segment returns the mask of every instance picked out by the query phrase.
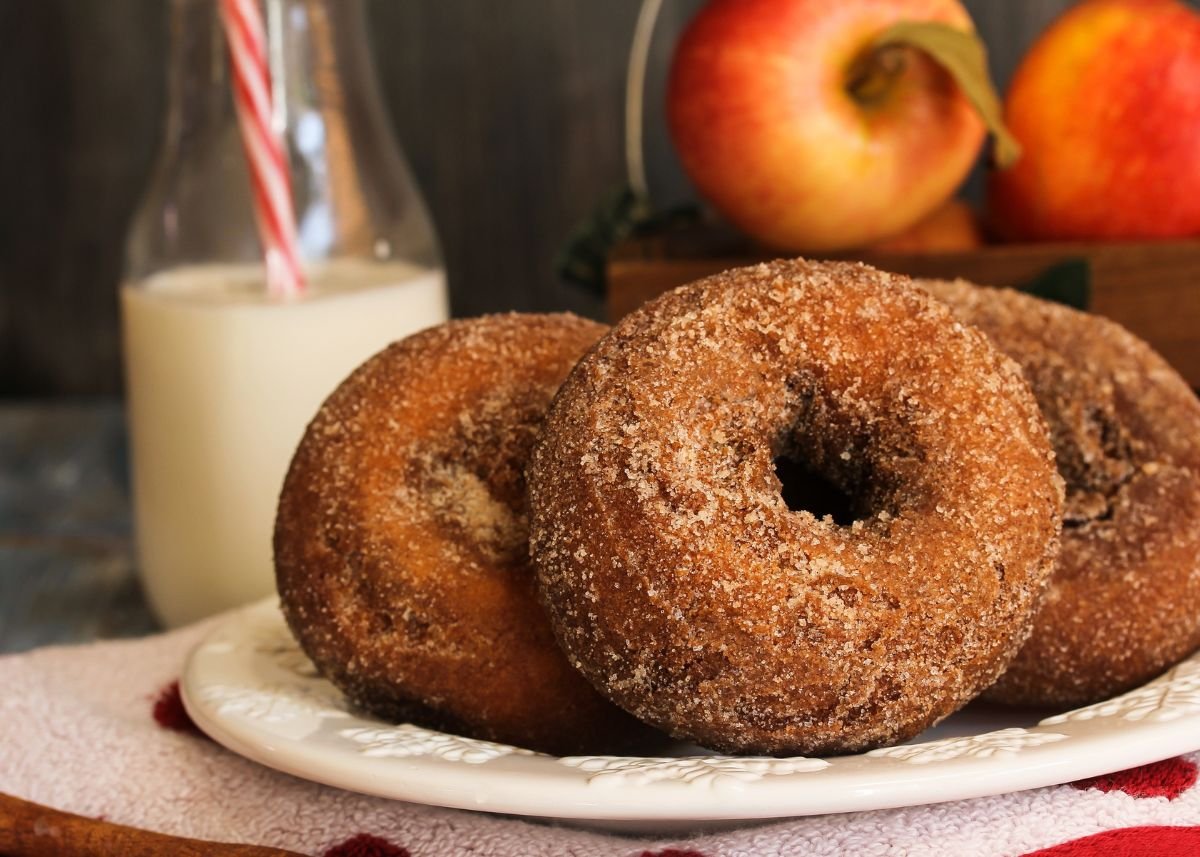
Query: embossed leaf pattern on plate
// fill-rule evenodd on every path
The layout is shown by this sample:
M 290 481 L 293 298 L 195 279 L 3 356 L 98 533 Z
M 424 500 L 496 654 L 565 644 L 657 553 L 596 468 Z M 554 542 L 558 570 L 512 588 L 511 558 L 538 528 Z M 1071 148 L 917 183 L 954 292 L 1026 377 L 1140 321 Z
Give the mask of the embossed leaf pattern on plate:
M 529 750 L 501 744 L 432 731 L 410 724 L 402 724 L 397 726 L 352 728 L 340 730 L 338 735 L 354 743 L 359 754 L 370 757 L 409 757 L 424 756 L 440 758 L 448 761 L 481 764 L 501 757 L 515 754 L 532 756 L 536 754 Z
M 1064 740 L 1069 736 L 1046 732 L 1034 732 L 1018 727 L 1014 727 L 977 735 L 945 739 L 921 744 L 881 748 L 870 751 L 865 755 L 878 758 L 890 758 L 914 764 L 924 764 L 968 757 L 985 758 L 997 756 L 1014 755 L 1025 749 Z
M 212 684 L 203 690 L 202 697 L 206 703 L 213 704 L 222 716 L 234 716 L 271 723 L 281 723 L 313 718 L 320 719 L 343 718 L 352 716 L 345 709 L 341 695 L 329 685 L 314 682 L 302 684 L 270 684 L 251 688 L 234 684 Z
M 1099 718 L 1119 717 L 1128 721 L 1146 720 L 1164 722 L 1200 711 L 1200 660 L 1192 659 L 1179 664 L 1159 678 L 1135 690 L 1109 700 L 1042 720 L 1040 725 L 1056 725 L 1071 722 L 1087 721 Z
M 759 758 L 688 757 L 676 758 L 589 756 L 559 758 L 561 764 L 587 772 L 589 784 L 608 786 L 637 785 L 666 782 L 687 784 L 702 787 L 722 787 L 757 781 L 765 777 L 817 772 L 829 767 L 830 763 L 824 760 L 798 757 L 777 759 Z

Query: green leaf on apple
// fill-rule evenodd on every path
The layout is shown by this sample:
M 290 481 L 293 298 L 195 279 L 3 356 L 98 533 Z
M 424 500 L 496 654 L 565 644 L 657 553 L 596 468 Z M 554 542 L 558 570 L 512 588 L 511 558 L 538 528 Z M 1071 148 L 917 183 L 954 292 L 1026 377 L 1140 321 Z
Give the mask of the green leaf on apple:
M 1085 311 L 1089 308 L 1091 300 L 1091 275 L 1090 264 L 1086 258 L 1070 258 L 1049 267 L 1032 280 L 1019 287 L 1024 291 L 1034 296 Z
M 1021 146 L 1004 124 L 1000 99 L 988 73 L 986 47 L 978 35 L 940 22 L 922 21 L 900 21 L 886 29 L 875 41 L 875 57 L 882 61 L 886 56 L 886 49 L 893 46 L 908 46 L 924 52 L 936 62 L 951 76 L 974 107 L 995 139 L 995 160 L 1002 169 L 1011 166 L 1020 156 Z M 887 67 L 885 63 L 882 67 L 886 74 Z

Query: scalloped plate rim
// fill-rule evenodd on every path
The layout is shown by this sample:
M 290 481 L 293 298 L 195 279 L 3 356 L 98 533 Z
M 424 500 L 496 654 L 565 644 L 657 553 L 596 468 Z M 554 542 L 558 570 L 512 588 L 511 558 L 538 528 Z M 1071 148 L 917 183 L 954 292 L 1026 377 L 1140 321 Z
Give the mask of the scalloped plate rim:
M 695 769 L 706 759 L 718 761 L 718 768 L 690 783 L 669 777 L 645 781 L 616 772 L 588 771 L 562 763 L 557 757 L 518 750 L 476 762 L 416 754 L 366 756 L 328 735 L 346 727 L 394 731 L 397 726 L 329 707 L 325 714 L 308 712 L 318 727 L 307 735 L 291 735 L 280 724 L 304 715 L 286 711 L 274 719 L 250 716 L 233 706 L 224 711 L 216 689 L 241 687 L 251 700 L 269 706 L 282 700 L 278 691 L 267 692 L 254 669 L 286 673 L 267 653 L 237 647 L 255 632 L 287 630 L 274 597 L 234 612 L 207 632 L 188 657 L 181 683 L 185 707 L 203 731 L 226 748 L 260 764 L 304 779 L 374 796 L 432 805 L 582 823 L 627 822 L 644 829 L 683 822 L 725 823 L 911 806 L 1006 793 L 1092 777 L 1200 749 L 1200 701 L 1173 718 L 1126 720 L 1114 714 L 1017 728 L 1040 743 L 1008 748 L 1002 735 L 992 755 L 967 754 L 916 762 L 893 757 L 898 748 L 826 759 L 822 770 L 738 776 L 739 762 L 764 761 L 706 755 L 683 765 Z M 1200 651 L 1174 669 L 1187 670 L 1185 682 L 1200 677 Z M 940 755 L 921 736 L 900 748 L 910 753 Z M 455 744 L 460 738 L 413 727 L 430 741 Z M 327 688 L 325 681 L 295 676 L 296 687 Z M 597 757 L 643 766 L 655 762 L 633 757 Z M 980 742 L 980 734 L 945 741 Z M 1129 693 L 1146 693 L 1160 678 Z

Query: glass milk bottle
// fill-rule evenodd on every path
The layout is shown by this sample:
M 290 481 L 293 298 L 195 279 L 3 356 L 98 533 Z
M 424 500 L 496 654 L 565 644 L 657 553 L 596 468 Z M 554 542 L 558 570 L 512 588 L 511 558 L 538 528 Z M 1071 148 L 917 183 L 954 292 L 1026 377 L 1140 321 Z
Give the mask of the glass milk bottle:
M 388 126 L 369 61 L 361 0 L 268 0 L 265 7 L 273 98 L 272 123 L 281 132 L 291 173 L 299 251 L 308 287 L 302 296 L 284 299 L 268 296 L 249 175 L 231 92 L 231 74 L 217 0 L 170 0 L 169 103 L 163 157 L 131 229 L 121 300 L 133 466 L 136 534 L 141 575 L 151 605 L 163 622 L 173 627 L 273 592 L 271 537 L 277 497 L 293 450 L 320 403 L 355 366 L 388 343 L 447 318 L 447 296 L 442 261 L 426 209 Z

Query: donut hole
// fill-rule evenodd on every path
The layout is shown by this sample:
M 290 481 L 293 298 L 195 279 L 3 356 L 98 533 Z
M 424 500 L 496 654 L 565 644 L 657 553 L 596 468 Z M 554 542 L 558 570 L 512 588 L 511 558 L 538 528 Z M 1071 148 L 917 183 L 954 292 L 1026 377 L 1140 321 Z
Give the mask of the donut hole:
M 787 455 L 781 455 L 774 458 L 774 470 L 781 487 L 781 495 L 789 510 L 794 512 L 807 511 L 819 519 L 829 517 L 839 526 L 851 526 L 859 517 L 856 500 L 823 475 L 805 463 Z
M 1137 472 L 1134 451 L 1127 432 L 1112 404 L 1108 403 L 1085 405 L 1075 424 L 1067 425 L 1062 413 L 1050 421 L 1057 429 L 1053 438 L 1060 472 L 1065 481 L 1067 495 L 1064 511 L 1064 528 L 1075 529 L 1111 520 L 1119 496 Z
M 895 517 L 903 503 L 903 497 L 917 486 L 923 466 L 923 445 L 912 426 L 899 416 L 892 420 L 885 435 L 865 414 L 864 401 L 837 393 L 838 387 L 822 375 L 807 368 L 793 372 L 785 379 L 784 406 L 765 425 L 759 424 L 759 438 L 768 437 L 770 457 L 784 503 L 791 512 L 807 512 L 838 527 L 853 528 L 877 518 Z

